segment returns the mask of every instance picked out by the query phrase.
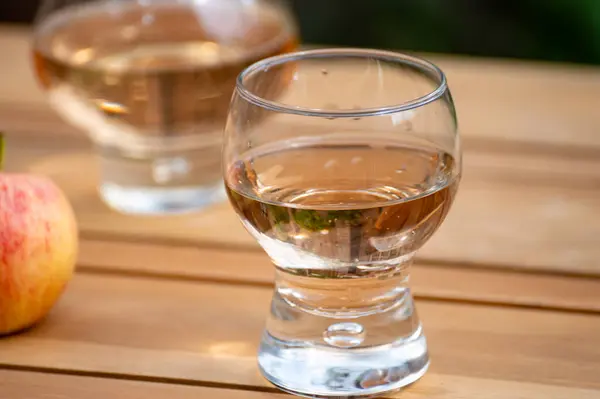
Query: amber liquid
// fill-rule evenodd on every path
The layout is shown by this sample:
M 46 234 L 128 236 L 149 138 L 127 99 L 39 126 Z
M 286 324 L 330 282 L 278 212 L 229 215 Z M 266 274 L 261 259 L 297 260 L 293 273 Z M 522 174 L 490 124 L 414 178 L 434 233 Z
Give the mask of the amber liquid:
M 355 144 L 324 144 L 303 146 L 294 148 L 288 143 L 285 148 L 264 153 L 256 153 L 233 164 L 227 175 L 228 193 L 233 206 L 250 232 L 259 238 L 277 242 L 323 260 L 320 266 L 310 264 L 290 266 L 283 260 L 280 266 L 295 274 L 348 278 L 361 276 L 382 269 L 377 263 L 413 253 L 429 238 L 443 221 L 453 200 L 458 179 L 454 159 L 447 153 L 426 149 L 388 145 L 383 147 Z M 335 267 L 342 264 L 346 267 Z
M 203 132 L 217 133 L 224 122 L 237 75 L 248 65 L 262 58 L 291 51 L 297 47 L 296 33 L 290 17 L 281 9 L 263 2 L 246 3 L 237 1 L 213 0 L 199 5 L 191 1 L 150 0 L 146 2 L 102 1 L 66 8 L 52 14 L 36 28 L 34 55 L 38 79 L 50 95 L 51 102 L 65 118 L 91 132 L 99 141 L 115 145 L 123 140 L 141 144 L 139 138 L 150 137 L 162 138 L 194 135 Z

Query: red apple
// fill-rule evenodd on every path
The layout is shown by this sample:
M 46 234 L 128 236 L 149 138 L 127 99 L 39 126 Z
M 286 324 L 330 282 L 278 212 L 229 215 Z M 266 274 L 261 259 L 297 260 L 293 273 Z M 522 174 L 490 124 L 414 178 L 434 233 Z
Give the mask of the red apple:
M 46 178 L 27 174 L 12 174 L 0 173 L 0 335 L 16 332 L 32 325 L 44 317 L 50 310 L 60 296 L 73 274 L 78 250 L 78 238 L 76 222 L 71 206 L 62 192 L 53 182 Z

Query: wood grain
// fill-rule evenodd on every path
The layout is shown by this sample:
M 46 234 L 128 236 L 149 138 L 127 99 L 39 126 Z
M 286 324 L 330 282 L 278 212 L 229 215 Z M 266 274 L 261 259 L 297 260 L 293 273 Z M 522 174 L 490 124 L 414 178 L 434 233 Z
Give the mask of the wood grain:
M 600 120 L 600 116 L 594 109 L 600 98 L 600 68 L 573 65 L 569 66 L 559 64 L 464 57 L 433 55 L 430 58 L 446 72 L 457 108 L 462 134 L 466 137 L 494 139 L 519 143 L 535 142 L 550 145 L 577 146 L 600 149 L 600 138 L 596 129 Z
M 204 398 L 227 399 L 263 399 L 270 398 L 274 399 L 288 397 L 281 394 L 261 392 L 252 392 L 222 388 L 210 388 L 199 386 L 186 386 L 153 382 L 114 380 L 103 378 L 86 377 L 70 375 L 58 375 L 33 372 L 4 370 L 0 369 L 0 385 L 2 392 L 0 397 L 10 399 L 104 399 L 108 398 L 121 399 L 143 398 L 154 399 L 193 399 Z M 584 394 L 585 389 L 579 393 Z
M 291 396 L 281 394 L 232 390 L 147 382 L 115 380 L 67 375 L 57 375 L 18 371 L 0 370 L 0 385 L 6 398 L 15 399 L 103 399 L 107 398 L 122 399 L 142 398 L 153 399 L 196 399 L 200 398 L 233 399 L 243 398 L 252 399 L 282 398 Z M 455 399 L 460 398 L 499 399 L 513 398 L 516 393 L 523 399 L 536 399 L 542 397 L 546 399 L 592 399 L 598 397 L 599 392 L 594 390 L 497 380 L 450 376 L 427 375 L 424 379 L 394 396 L 398 398 L 415 399 Z
M 419 298 L 454 300 L 550 309 L 600 313 L 600 279 L 525 273 L 516 271 L 487 269 L 479 270 L 458 265 L 448 266 L 442 263 L 417 261 L 411 271 L 411 286 L 415 295 Z M 206 248 L 127 242 L 90 240 L 82 240 L 80 247 L 79 270 L 83 272 L 115 272 L 124 274 L 143 275 L 167 278 L 190 279 L 270 287 L 273 281 L 273 267 L 265 253 L 219 248 Z
M 71 375 L 46 374 L 37 372 L 15 371 L 0 369 L 0 385 L 2 392 L 0 397 L 8 399 L 104 399 L 108 398 L 119 399 L 147 398 L 152 399 L 195 399 L 204 398 L 227 399 L 263 399 L 270 398 L 275 399 L 289 397 L 288 395 L 260 392 L 253 392 L 220 388 L 210 388 L 199 386 L 186 386 L 153 382 L 117 380 Z M 581 390 L 580 394 L 585 394 L 585 390 Z
M 51 316 L 41 325 L 24 333 L 0 340 L 0 364 L 53 369 L 111 373 L 117 376 L 144 376 L 179 380 L 208 381 L 226 384 L 266 386 L 256 368 L 255 354 L 272 292 L 264 288 L 134 277 L 78 275 Z M 596 316 L 436 302 L 421 300 L 417 305 L 429 340 L 433 365 L 430 374 L 442 379 L 448 376 L 542 384 L 600 390 L 597 371 L 600 364 L 600 318 Z

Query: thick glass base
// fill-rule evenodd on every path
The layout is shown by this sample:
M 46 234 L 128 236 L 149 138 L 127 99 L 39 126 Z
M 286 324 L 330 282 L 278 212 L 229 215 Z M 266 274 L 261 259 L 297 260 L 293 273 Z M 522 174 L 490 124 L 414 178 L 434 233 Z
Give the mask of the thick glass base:
M 175 214 L 192 212 L 224 200 L 226 196 L 222 183 L 207 187 L 171 188 L 162 188 L 139 186 L 121 186 L 111 183 L 103 183 L 100 187 L 100 194 L 104 202 L 113 209 L 121 213 L 145 215 Z
M 330 317 L 307 312 L 291 305 L 276 292 L 273 300 L 270 317 L 260 347 L 258 359 L 260 369 L 265 378 L 283 390 L 307 397 L 335 397 L 354 398 L 375 396 L 390 393 L 416 381 L 427 371 L 429 361 L 426 341 L 408 289 L 401 300 L 385 311 L 361 317 L 346 318 Z
M 104 202 L 114 210 L 128 214 L 155 215 L 185 213 L 195 211 L 215 203 L 224 201 L 226 197 L 221 175 L 220 153 L 218 149 L 213 147 L 196 149 L 161 151 L 163 150 L 129 152 L 105 146 L 98 146 L 100 173 L 99 193 Z

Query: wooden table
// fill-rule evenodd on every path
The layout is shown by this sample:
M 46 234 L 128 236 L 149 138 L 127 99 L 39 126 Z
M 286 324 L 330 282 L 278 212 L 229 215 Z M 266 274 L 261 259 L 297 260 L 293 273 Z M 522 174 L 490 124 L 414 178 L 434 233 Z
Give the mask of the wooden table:
M 413 399 L 600 398 L 600 68 L 437 56 L 431 56 L 447 73 L 456 100 L 464 143 L 464 178 L 450 216 L 437 235 L 420 253 L 413 271 L 413 286 L 430 345 L 432 366 L 424 378 L 395 397 Z M 148 218 L 127 217 L 109 211 L 95 195 L 95 166 L 86 137 L 60 121 L 48 107 L 31 75 L 28 53 L 28 31 L 11 27 L 0 28 L 0 128 L 8 132 L 8 169 L 48 174 L 69 194 L 81 228 L 81 252 L 76 276 L 49 317 L 33 330 L 0 341 L 0 399 L 64 398 L 91 399 L 118 398 L 269 398 L 284 395 L 264 381 L 257 371 L 255 357 L 272 290 L 272 266 L 252 238 L 242 228 L 227 204 L 220 204 L 191 216 Z

